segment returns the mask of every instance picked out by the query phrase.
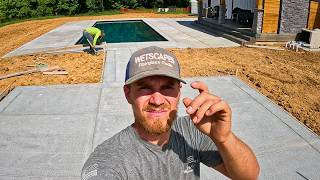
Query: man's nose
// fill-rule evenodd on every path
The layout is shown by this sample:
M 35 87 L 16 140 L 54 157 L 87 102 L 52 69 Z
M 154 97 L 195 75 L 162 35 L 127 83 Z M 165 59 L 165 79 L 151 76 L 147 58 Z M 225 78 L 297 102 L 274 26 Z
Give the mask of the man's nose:
M 151 95 L 150 99 L 150 103 L 154 105 L 159 105 L 163 104 L 165 100 L 164 101 L 164 97 L 161 93 L 157 92 L 155 92 Z

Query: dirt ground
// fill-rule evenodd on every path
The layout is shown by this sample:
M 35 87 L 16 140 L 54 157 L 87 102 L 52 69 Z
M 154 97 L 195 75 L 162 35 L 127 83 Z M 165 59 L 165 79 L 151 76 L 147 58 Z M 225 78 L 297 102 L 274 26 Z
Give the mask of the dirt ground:
M 320 135 L 320 71 L 320 52 L 316 53 L 304 52 L 282 51 L 262 49 L 239 47 L 237 48 L 194 49 L 176 49 L 170 50 L 179 58 L 182 71 L 182 75 L 186 77 L 197 76 L 235 75 L 282 107 L 315 132 Z
M 4 79 L 0 80 L 0 92 L 10 85 L 19 86 L 39 85 L 60 84 L 67 84 L 90 83 L 97 83 L 100 81 L 101 77 L 102 68 L 104 53 L 101 52 L 96 56 L 86 53 L 64 54 L 41 54 L 31 55 L 9 58 L 0 59 L 0 76 L 22 71 L 25 71 L 36 67 L 31 67 L 40 63 L 48 65 L 48 67 L 58 66 L 62 69 L 69 73 L 66 75 L 45 75 L 40 72 L 31 74 Z
M 182 69 L 182 73 L 183 77 L 198 76 L 235 75 L 285 109 L 320 136 L 320 103 L 319 99 L 320 95 L 320 52 L 316 53 L 304 52 L 282 51 L 252 48 L 239 47 L 240 48 L 193 49 L 171 49 L 177 56 L 180 61 Z M 0 93 L 10 85 L 16 86 L 37 85 L 60 84 L 95 83 L 100 82 L 101 78 L 101 73 L 104 55 L 101 52 L 97 57 L 86 53 L 78 53 L 76 54 L 60 54 L 56 55 L 48 54 L 39 54 L 0 59 L 0 76 L 19 71 L 30 69 L 29 65 L 34 65 L 38 63 L 42 63 L 52 66 L 57 65 L 68 72 L 68 75 L 44 75 L 37 73 L 11 78 L 0 80 Z M 108 19 L 148 17 L 152 18 L 175 17 L 189 17 L 188 15 L 178 14 L 169 15 L 148 13 L 128 13 L 118 15 L 86 17 L 73 17 L 44 20 L 30 21 L 5 26 L 0 28 L 0 57 L 29 41 L 67 22 L 81 20 L 93 19 L 97 20 Z

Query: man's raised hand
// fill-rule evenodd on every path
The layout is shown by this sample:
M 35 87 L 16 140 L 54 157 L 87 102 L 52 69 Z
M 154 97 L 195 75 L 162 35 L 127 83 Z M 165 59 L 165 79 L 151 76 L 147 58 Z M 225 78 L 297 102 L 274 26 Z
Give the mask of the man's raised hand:
M 228 104 L 220 98 L 210 93 L 206 84 L 198 81 L 191 83 L 191 88 L 199 90 L 199 95 L 192 99 L 187 97 L 182 100 L 186 108 L 186 112 L 190 115 L 191 119 L 199 130 L 210 137 L 215 143 L 222 143 L 226 141 L 232 133 L 231 132 L 231 110 Z

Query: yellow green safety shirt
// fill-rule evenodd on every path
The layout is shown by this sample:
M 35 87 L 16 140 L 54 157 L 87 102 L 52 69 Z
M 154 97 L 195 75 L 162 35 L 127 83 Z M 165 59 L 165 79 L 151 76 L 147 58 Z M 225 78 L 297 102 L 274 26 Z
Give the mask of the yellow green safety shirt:
M 86 31 L 94 38 L 93 43 L 92 45 L 95 46 L 98 39 L 101 35 L 101 30 L 97 28 L 93 27 L 89 27 L 84 30 Z

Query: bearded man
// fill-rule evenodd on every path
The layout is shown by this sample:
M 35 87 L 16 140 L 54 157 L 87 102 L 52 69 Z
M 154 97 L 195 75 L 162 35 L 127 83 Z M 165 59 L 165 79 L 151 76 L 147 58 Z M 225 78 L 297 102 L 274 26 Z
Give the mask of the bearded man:
M 180 76 L 180 68 L 177 58 L 167 50 L 158 47 L 152 46 L 137 51 L 131 57 L 127 65 L 124 91 L 127 101 L 131 104 L 134 116 L 134 123 L 96 147 L 84 165 L 82 172 L 82 179 L 86 180 L 109 179 L 200 179 L 200 162 L 233 179 L 258 179 L 259 167 L 256 157 L 250 148 L 231 132 L 231 110 L 228 104 L 218 97 L 210 93 L 205 83 L 198 81 L 191 83 L 191 87 L 200 92 L 193 100 L 187 97 L 183 99 L 187 115 L 183 117 L 177 117 L 178 105 L 181 93 L 182 83 L 186 83 Z

